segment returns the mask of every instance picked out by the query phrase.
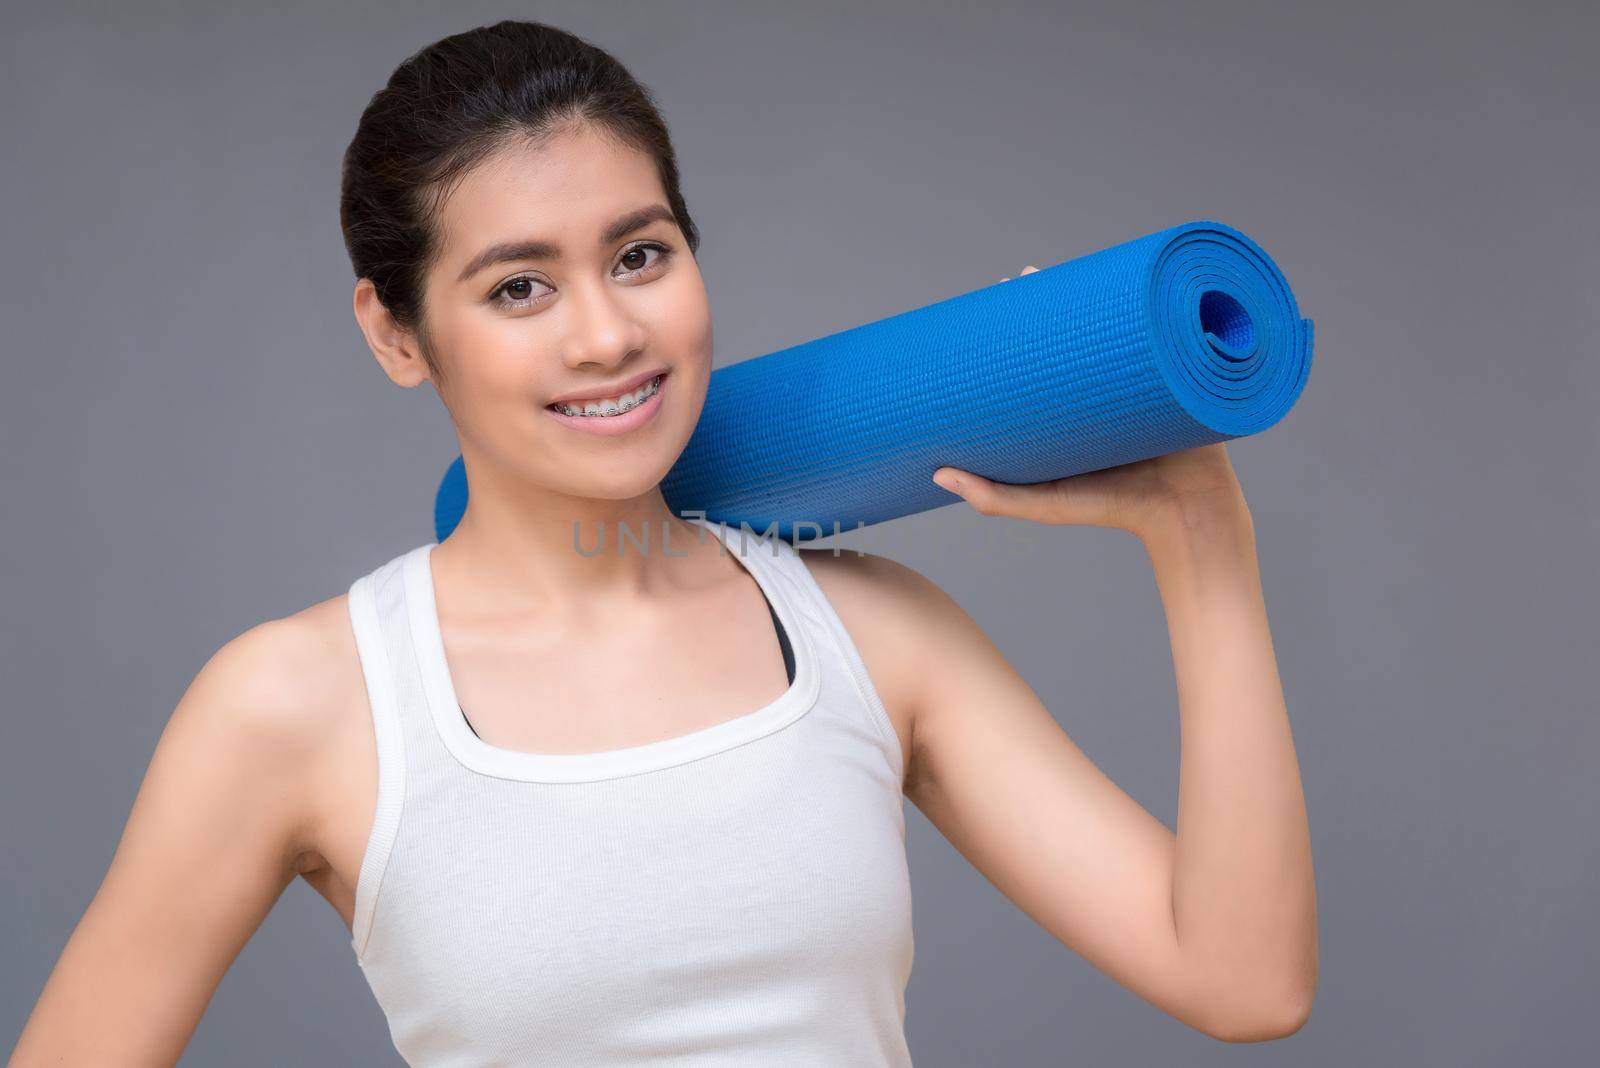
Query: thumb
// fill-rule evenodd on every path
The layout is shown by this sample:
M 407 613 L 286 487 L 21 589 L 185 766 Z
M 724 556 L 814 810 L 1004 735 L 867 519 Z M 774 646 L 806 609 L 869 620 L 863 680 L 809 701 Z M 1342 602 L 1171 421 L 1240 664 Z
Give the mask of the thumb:
M 959 495 L 980 514 L 1009 516 L 1048 522 L 1046 503 L 1034 487 L 995 482 L 968 471 L 942 466 L 933 474 L 933 480 L 944 488 Z

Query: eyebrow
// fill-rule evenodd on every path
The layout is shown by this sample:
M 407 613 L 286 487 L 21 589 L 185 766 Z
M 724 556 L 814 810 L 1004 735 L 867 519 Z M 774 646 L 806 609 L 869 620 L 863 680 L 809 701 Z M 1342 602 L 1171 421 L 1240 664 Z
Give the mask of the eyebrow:
M 525 240 L 497 244 L 483 250 L 470 261 L 458 277 L 458 283 L 463 282 L 487 267 L 503 262 L 542 259 L 560 259 L 560 248 L 549 241 Z M 607 228 L 599 241 L 602 246 L 609 245 L 655 221 L 677 222 L 673 213 L 666 205 L 654 204 L 622 215 Z

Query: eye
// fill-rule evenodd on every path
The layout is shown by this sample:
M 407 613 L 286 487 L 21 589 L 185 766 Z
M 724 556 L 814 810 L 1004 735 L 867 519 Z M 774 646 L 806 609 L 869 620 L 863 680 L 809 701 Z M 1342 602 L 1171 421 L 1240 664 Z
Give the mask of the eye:
M 672 255 L 672 249 L 657 242 L 644 242 L 635 245 L 626 250 L 619 259 L 620 263 L 633 263 L 638 265 L 624 272 L 625 276 L 636 277 L 661 265 Z M 646 250 L 658 252 L 657 256 L 653 258 L 645 256 Z
M 530 276 L 517 276 L 502 283 L 490 295 L 491 301 L 500 309 L 513 310 L 528 306 L 538 295 L 533 287 L 545 284 Z

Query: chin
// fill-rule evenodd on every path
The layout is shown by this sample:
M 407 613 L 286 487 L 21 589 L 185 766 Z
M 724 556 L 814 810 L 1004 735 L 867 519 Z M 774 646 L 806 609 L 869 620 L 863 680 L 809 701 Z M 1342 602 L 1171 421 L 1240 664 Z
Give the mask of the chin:
M 585 478 L 575 472 L 568 472 L 568 487 L 565 491 L 571 496 L 593 500 L 628 501 L 647 495 L 658 487 L 671 464 L 658 472 L 655 467 L 642 465 L 632 472 L 620 473 L 613 469 L 605 473 L 596 472 L 592 478 Z

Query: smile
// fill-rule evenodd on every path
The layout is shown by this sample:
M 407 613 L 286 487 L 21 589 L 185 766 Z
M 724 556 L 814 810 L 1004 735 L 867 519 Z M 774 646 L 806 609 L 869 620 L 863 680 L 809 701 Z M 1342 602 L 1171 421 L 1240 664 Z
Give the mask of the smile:
M 658 375 L 638 389 L 617 397 L 601 398 L 570 402 L 558 402 L 548 407 L 567 416 L 589 418 L 611 418 L 623 415 L 643 404 L 656 394 L 664 375 Z

